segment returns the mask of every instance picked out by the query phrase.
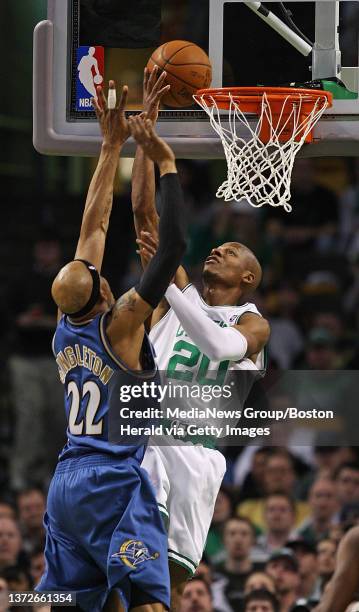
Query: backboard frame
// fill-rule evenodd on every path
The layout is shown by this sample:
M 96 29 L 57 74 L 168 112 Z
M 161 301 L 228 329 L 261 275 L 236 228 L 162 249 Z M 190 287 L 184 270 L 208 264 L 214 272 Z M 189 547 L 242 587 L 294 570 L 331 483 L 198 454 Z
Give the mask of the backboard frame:
M 33 85 L 33 143 L 38 152 L 46 154 L 97 156 L 101 145 L 101 135 L 96 121 L 83 119 L 75 122 L 67 116 L 68 98 L 70 94 L 68 90 L 71 40 L 71 14 L 72 0 L 48 0 L 48 19 L 39 23 L 34 30 Z M 157 129 L 160 135 L 166 138 L 179 158 L 195 158 L 210 159 L 223 158 L 223 149 L 217 135 L 213 132 L 206 115 L 203 111 L 182 110 L 176 111 L 161 111 Z M 328 110 L 314 130 L 315 143 L 304 147 L 300 153 L 301 157 L 330 156 L 359 156 L 359 121 L 358 102 L 350 100 L 336 100 L 332 109 Z M 244 0 L 210 0 L 209 39 L 209 54 L 213 67 L 213 87 L 219 83 L 222 70 L 223 41 L 218 34 L 218 25 L 223 19 L 223 10 L 225 2 L 240 2 Z M 333 37 L 325 43 L 326 34 L 317 29 L 316 34 L 316 43 L 319 54 L 324 58 L 323 44 L 332 45 Z M 135 153 L 135 143 L 130 139 L 123 148 L 122 155 L 126 157 L 133 157 Z M 338 5 L 338 2 L 317 2 L 316 5 Z M 358 67 L 353 70 L 358 84 Z M 327 49 L 328 53 L 336 53 L 336 49 Z M 215 34 L 213 28 L 217 22 Z M 319 59 L 315 65 L 317 71 Z M 331 23 L 334 16 L 331 12 Z M 223 28 L 219 30 L 223 36 Z

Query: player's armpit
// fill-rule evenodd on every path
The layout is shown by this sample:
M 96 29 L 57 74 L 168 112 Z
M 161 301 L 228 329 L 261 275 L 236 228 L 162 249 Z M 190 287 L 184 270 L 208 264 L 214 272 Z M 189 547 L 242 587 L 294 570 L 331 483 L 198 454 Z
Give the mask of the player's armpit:
M 182 290 L 190 283 L 189 277 L 185 269 L 181 266 L 180 265 L 176 272 L 175 279 L 174 281 L 177 287 Z
M 240 319 L 240 323 L 232 327 L 238 330 L 246 338 L 248 346 L 246 354 L 249 356 L 256 354 L 265 346 L 269 339 L 270 333 L 270 327 L 268 321 L 262 317 L 253 313 L 244 313 Z

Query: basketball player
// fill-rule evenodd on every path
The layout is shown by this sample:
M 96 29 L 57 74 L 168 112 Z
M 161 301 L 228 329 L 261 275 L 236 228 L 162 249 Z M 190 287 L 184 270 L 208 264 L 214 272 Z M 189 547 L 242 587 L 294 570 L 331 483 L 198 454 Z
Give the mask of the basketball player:
M 256 373 L 264 372 L 264 348 L 269 336 L 269 326 L 254 304 L 247 301 L 249 295 L 257 288 L 262 276 L 260 264 L 254 254 L 244 245 L 237 243 L 226 243 L 212 250 L 204 265 L 203 274 L 204 289 L 201 296 L 190 282 L 183 267 L 177 270 L 176 281 L 166 292 L 166 297 L 152 314 L 150 337 L 155 347 L 159 368 L 170 379 L 194 382 L 206 379 L 208 383 L 222 384 L 228 370 L 250 370 L 252 374 L 249 384 L 241 395 L 245 400 Z M 201 559 L 219 488 L 225 472 L 225 460 L 222 454 L 213 448 L 213 440 L 199 444 L 148 446 L 142 466 L 146 468 L 155 487 L 157 499 L 161 510 L 169 522 L 168 536 L 171 583 L 171 609 L 177 609 L 186 578 L 194 572 Z M 138 146 L 133 170 L 132 185 L 132 199 L 135 225 L 141 257 L 144 266 L 155 251 L 158 217 L 155 207 L 154 165 L 142 147 Z M 156 84 L 158 73 L 155 68 L 150 75 L 145 69 L 144 82 L 144 108 L 154 122 L 158 117 L 158 101 Z M 162 74 L 158 79 L 162 86 L 165 78 Z
M 78 609 L 91 612 L 103 610 L 134 609 L 159 612 L 169 606 L 169 583 L 167 553 L 167 538 L 148 476 L 140 466 L 147 441 L 145 437 L 110 444 L 109 415 L 110 392 L 124 380 L 139 384 L 158 380 L 152 349 L 144 329 L 144 322 L 158 304 L 179 264 L 185 249 L 182 194 L 177 175 L 173 152 L 154 132 L 151 122 L 145 117 L 132 117 L 127 122 L 124 112 L 128 88 L 123 88 L 121 99 L 115 110 L 109 110 L 103 92 L 99 89 L 99 99 L 93 102 L 103 135 L 103 142 L 99 161 L 88 192 L 75 259 L 60 270 L 53 283 L 52 294 L 60 312 L 53 347 L 65 393 L 65 406 L 68 419 L 68 441 L 61 453 L 56 471 L 50 486 L 45 523 L 47 532 L 46 549 L 46 570 L 38 587 L 39 591 L 71 591 L 76 593 Z M 146 153 L 158 165 L 161 177 L 161 190 L 164 206 L 159 229 L 159 248 L 138 285 L 115 302 L 109 284 L 100 274 L 113 197 L 113 184 L 121 148 L 130 131 Z M 149 405 L 144 399 L 136 399 L 136 406 L 126 405 L 140 411 Z M 116 410 L 120 407 L 117 399 Z

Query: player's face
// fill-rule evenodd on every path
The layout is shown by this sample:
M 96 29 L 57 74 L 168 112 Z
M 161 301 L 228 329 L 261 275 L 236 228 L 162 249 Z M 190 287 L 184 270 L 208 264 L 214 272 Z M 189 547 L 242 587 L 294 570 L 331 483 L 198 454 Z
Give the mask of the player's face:
M 219 279 L 232 287 L 240 286 L 243 276 L 246 272 L 246 256 L 243 248 L 239 243 L 233 242 L 229 242 L 215 248 L 211 251 L 204 264 L 203 273 L 204 280 Z

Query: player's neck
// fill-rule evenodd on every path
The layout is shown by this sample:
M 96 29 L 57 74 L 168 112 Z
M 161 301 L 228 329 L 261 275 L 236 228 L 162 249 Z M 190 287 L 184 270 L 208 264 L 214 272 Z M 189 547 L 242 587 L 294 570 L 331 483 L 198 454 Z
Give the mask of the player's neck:
M 231 305 L 236 306 L 241 299 L 241 296 L 238 287 L 232 288 L 225 287 L 218 285 L 204 285 L 202 296 L 204 300 L 208 305 L 212 306 Z

